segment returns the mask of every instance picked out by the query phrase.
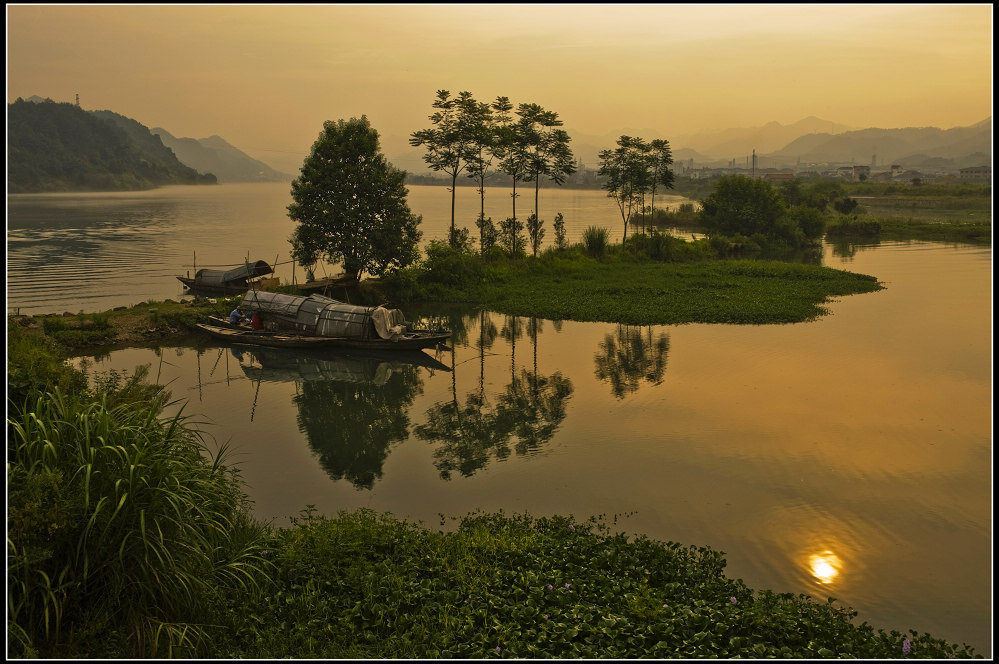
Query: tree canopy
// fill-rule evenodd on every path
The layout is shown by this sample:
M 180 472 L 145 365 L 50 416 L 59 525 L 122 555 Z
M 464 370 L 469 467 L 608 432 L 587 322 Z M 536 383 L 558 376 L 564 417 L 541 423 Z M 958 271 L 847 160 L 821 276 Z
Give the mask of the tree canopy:
M 793 187 L 778 189 L 765 180 L 738 175 L 732 175 L 719 178 L 713 192 L 702 200 L 702 208 L 699 214 L 701 223 L 711 236 L 761 236 L 794 247 L 801 247 L 822 236 L 824 221 L 820 207 L 808 205 L 809 196 L 802 197 L 798 188 Z
M 412 213 L 406 201 L 405 172 L 390 165 L 380 152 L 378 135 L 365 117 L 327 122 L 303 164 L 300 175 L 292 183 L 292 204 L 288 206 L 289 217 L 298 224 L 290 239 L 293 256 L 305 266 L 314 265 L 319 259 L 342 264 L 346 276 L 356 278 L 364 271 L 379 276 L 391 267 L 406 267 L 419 257 L 418 243 L 422 233 L 417 229 L 423 218 Z

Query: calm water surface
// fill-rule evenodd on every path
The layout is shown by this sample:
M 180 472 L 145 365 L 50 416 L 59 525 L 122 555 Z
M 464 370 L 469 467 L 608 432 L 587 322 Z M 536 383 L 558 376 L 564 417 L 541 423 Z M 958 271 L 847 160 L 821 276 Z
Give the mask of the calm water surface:
M 291 263 L 289 238 L 295 226 L 286 213 L 291 201 L 289 183 L 167 187 L 140 192 L 22 195 L 8 196 L 7 249 L 7 308 L 22 313 L 53 313 L 102 311 L 145 301 L 183 298 L 185 291 L 175 276 L 190 276 L 199 268 L 227 269 L 249 260 L 264 260 L 276 266 L 275 275 L 287 282 L 304 280 L 304 271 Z M 584 229 L 591 225 L 610 229 L 612 239 L 619 241 L 623 228 L 617 208 L 604 192 L 542 188 L 539 204 L 546 231 L 545 246 L 553 239 L 552 219 L 562 211 L 569 241 L 578 242 Z M 443 186 L 410 186 L 408 200 L 414 213 L 422 216 L 423 244 L 449 236 L 451 195 Z M 479 232 L 474 223 L 480 211 L 479 197 L 473 187 L 460 187 L 456 199 L 456 226 L 469 228 L 475 238 Z M 510 214 L 510 192 L 507 188 L 486 187 L 486 215 L 497 223 Z M 526 216 L 533 206 L 533 190 L 518 197 L 518 217 Z M 679 195 L 658 195 L 657 208 L 689 201 Z M 317 276 L 336 274 L 337 267 L 319 266 Z
M 850 257 L 826 247 L 825 265 L 878 276 L 887 290 L 834 300 L 828 315 L 813 323 L 772 326 L 695 325 L 636 327 L 404 309 L 409 315 L 448 315 L 456 333 L 452 349 L 400 355 L 326 354 L 316 356 L 223 347 L 204 339 L 157 349 L 127 349 L 87 360 L 93 372 L 147 365 L 218 442 L 230 441 L 258 515 L 281 525 L 309 504 L 324 512 L 368 506 L 437 527 L 441 514 L 458 517 L 472 510 L 614 516 L 624 531 L 725 551 L 729 574 L 757 587 L 838 599 L 876 627 L 927 632 L 991 655 L 991 250 L 926 243 L 858 247 Z M 191 190 L 191 199 L 160 194 L 49 197 L 9 204 L 8 295 L 28 306 L 45 296 L 56 311 L 102 308 L 180 294 L 175 267 L 194 249 L 207 260 L 225 262 L 240 241 L 253 258 L 287 250 L 288 225 L 280 202 L 268 213 L 250 185 Z M 621 233 L 613 204 L 598 192 L 561 192 L 580 199 L 582 228 L 601 218 L 614 235 Z M 444 190 L 414 187 L 410 205 L 446 233 L 450 203 Z M 80 304 L 67 304 L 65 290 L 87 260 L 90 267 L 73 292 Z M 116 287 L 106 272 L 143 274 Z M 42 267 L 61 260 L 66 272 L 44 276 Z M 473 219 L 479 203 L 470 189 L 467 204 Z M 445 217 L 426 211 L 439 202 Z

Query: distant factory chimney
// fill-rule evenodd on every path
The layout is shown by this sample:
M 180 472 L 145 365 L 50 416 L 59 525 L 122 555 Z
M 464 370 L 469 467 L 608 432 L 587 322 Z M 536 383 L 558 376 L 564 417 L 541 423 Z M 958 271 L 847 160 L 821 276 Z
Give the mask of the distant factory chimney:
M 76 100 L 76 106 L 79 107 L 80 107 L 79 93 L 78 95 L 78 92 L 75 96 Z

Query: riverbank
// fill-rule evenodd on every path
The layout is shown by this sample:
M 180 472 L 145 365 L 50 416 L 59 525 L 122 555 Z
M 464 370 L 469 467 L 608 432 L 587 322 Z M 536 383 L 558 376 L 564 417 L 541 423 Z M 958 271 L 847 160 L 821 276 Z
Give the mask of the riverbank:
M 592 321 L 642 325 L 699 323 L 778 324 L 809 321 L 827 313 L 824 304 L 837 297 L 882 289 L 876 278 L 820 266 L 776 261 L 708 261 L 673 263 L 635 259 L 620 252 L 597 261 L 575 253 L 559 255 L 551 251 L 538 259 L 496 257 L 486 260 L 474 255 L 444 252 L 416 268 L 382 279 L 370 279 L 342 294 L 332 294 L 359 305 L 389 302 L 402 307 L 415 302 L 458 304 L 514 315 L 559 320 Z M 160 343 L 191 334 L 194 323 L 202 322 L 210 315 L 224 316 L 242 300 L 240 296 L 148 302 L 104 312 L 10 316 L 14 323 L 30 334 L 45 334 L 70 349 L 107 349 Z

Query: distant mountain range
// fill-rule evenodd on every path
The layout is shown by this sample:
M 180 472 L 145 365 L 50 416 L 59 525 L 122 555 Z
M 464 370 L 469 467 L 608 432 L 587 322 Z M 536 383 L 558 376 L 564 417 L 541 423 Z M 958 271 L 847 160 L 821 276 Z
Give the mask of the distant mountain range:
M 50 99 L 34 96 L 8 105 L 8 191 L 12 193 L 54 191 L 143 189 L 169 184 L 291 181 L 291 177 L 247 155 L 218 136 L 200 139 L 177 138 L 162 128 L 150 130 L 139 122 L 108 110 L 86 111 L 72 104 L 54 102 Z
M 88 112 L 72 104 L 18 99 L 7 107 L 7 180 L 8 194 L 62 191 L 104 191 L 139 190 L 174 184 L 217 184 L 215 176 L 201 173 L 177 160 L 176 156 L 142 125 L 135 121 L 110 111 Z
M 203 173 L 213 173 L 220 182 L 270 182 L 291 181 L 294 177 L 280 172 L 242 152 L 217 135 L 202 139 L 184 138 L 176 138 L 163 128 L 153 128 L 150 133 L 159 136 L 163 144 L 172 150 L 181 162 Z
M 614 148 L 620 135 L 636 136 L 649 140 L 660 138 L 669 140 L 675 162 L 699 167 L 725 167 L 734 161 L 741 166 L 756 152 L 761 167 L 773 167 L 799 169 L 818 164 L 862 164 L 888 167 L 895 163 L 909 169 L 923 168 L 929 171 L 948 170 L 955 171 L 964 167 L 992 164 L 992 121 L 990 117 L 972 126 L 945 130 L 931 127 L 888 129 L 851 127 L 814 117 L 809 117 L 789 125 L 771 122 L 759 127 L 737 128 L 693 134 L 672 136 L 656 129 L 624 127 L 615 132 L 600 136 L 567 130 L 572 139 L 570 146 L 578 160 L 589 169 L 599 168 L 599 151 Z M 396 137 L 385 142 L 394 149 L 392 163 L 414 174 L 428 174 L 421 149 L 404 147 L 402 139 Z
M 166 184 L 205 182 L 272 182 L 292 181 L 293 177 L 249 156 L 216 135 L 203 139 L 177 138 L 161 127 L 150 130 L 134 120 L 109 111 L 84 111 L 76 106 L 34 96 L 8 105 L 8 192 L 34 191 L 135 189 Z M 600 136 L 570 131 L 572 151 L 581 164 L 594 171 L 599 167 L 599 151 L 613 148 L 621 134 L 649 139 L 664 138 L 670 141 L 675 163 L 694 168 L 744 165 L 755 150 L 760 168 L 788 168 L 801 171 L 819 165 L 861 164 L 887 168 L 891 165 L 934 172 L 955 172 L 960 168 L 992 164 L 992 117 L 970 126 L 945 130 L 932 127 L 887 129 L 879 128 L 857 129 L 811 116 L 787 126 L 773 121 L 760 127 L 736 128 L 673 137 L 655 129 L 625 128 Z M 433 175 L 423 160 L 423 149 L 409 146 L 409 136 L 382 136 L 381 149 L 393 165 L 415 175 Z

